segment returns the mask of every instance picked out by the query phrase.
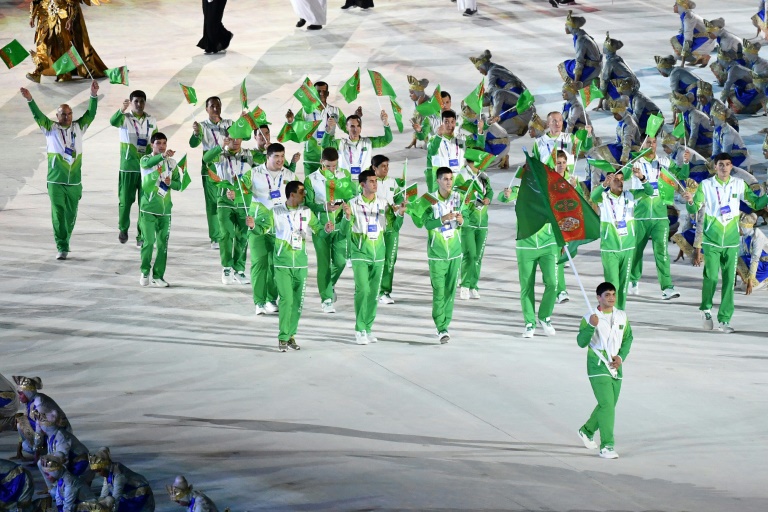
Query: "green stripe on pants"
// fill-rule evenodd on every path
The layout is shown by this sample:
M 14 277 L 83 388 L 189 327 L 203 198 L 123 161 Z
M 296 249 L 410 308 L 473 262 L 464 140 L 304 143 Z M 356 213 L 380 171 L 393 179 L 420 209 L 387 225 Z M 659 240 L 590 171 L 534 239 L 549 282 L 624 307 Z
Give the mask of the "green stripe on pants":
M 385 249 L 385 259 L 379 295 L 388 294 L 392 292 L 393 284 L 394 269 L 397 259 L 397 254 L 399 246 L 399 231 L 384 231 Z

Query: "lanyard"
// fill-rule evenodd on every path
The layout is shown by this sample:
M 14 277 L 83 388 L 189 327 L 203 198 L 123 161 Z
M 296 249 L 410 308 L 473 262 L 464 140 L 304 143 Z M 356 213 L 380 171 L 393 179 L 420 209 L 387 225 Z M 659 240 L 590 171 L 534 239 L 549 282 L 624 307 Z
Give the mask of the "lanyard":
M 137 138 L 141 138 L 140 135 L 140 131 L 139 129 L 143 122 L 138 124 L 137 123 L 135 118 L 132 119 L 134 125 L 137 137 Z M 149 124 L 148 119 L 145 115 L 145 119 L 147 122 L 147 127 L 146 134 L 145 138 L 148 139 L 149 137 L 150 123 Z
M 623 210 L 622 221 L 626 220 L 627 211 L 628 207 L 628 202 L 624 194 L 622 194 L 623 206 Z M 615 223 L 618 223 L 618 218 L 617 216 L 613 198 L 609 198 L 610 203 L 613 217 Z
M 230 169 L 230 173 L 234 178 L 234 173 L 232 163 L 232 158 L 228 155 L 227 160 Z M 245 160 L 241 158 L 240 161 L 240 172 L 238 175 L 238 177 L 242 176 L 244 167 Z
M 292 234 L 294 232 L 292 219 L 290 210 L 289 209 L 286 215 L 287 219 L 289 223 L 289 227 Z M 296 210 L 299 214 L 299 232 L 303 231 L 303 218 L 300 210 Z
M 360 204 L 360 208 L 365 218 L 366 225 L 370 225 L 369 218 L 369 217 L 362 199 L 361 200 L 359 204 Z M 378 222 L 380 210 L 379 206 L 377 203 L 376 212 L 376 223 L 378 226 Z M 371 210 L 371 214 L 373 213 Z
M 349 158 L 348 159 L 351 167 L 353 156 L 352 146 L 349 144 L 347 145 L 348 149 Z M 361 167 L 362 166 L 363 156 L 363 151 L 361 150 L 359 154 L 358 164 L 357 167 Z M 362 137 L 354 146 L 354 149 L 357 150 L 357 146 L 363 141 Z M 363 145 L 364 147 L 364 142 Z
M 444 202 L 439 200 L 437 204 L 438 210 L 438 216 L 441 217 L 445 214 L 452 213 L 454 210 L 454 197 L 452 193 L 448 201 Z M 442 212 L 442 204 L 447 204 L 447 209 L 445 213 Z M 439 192 L 438 195 L 439 197 Z
M 217 125 L 213 125 L 210 129 L 212 137 L 213 137 L 215 146 L 219 145 L 218 140 L 215 133 L 216 130 L 217 132 L 219 129 Z
M 717 195 L 718 205 L 718 206 L 721 210 L 722 208 L 721 198 L 719 188 L 716 184 L 715 189 Z M 724 194 L 726 198 L 726 199 L 730 196 L 729 192 L 730 186 L 730 182 L 727 187 L 726 189 L 726 185 L 723 185 Z
M 456 159 L 458 159 L 459 151 L 459 146 L 458 142 L 455 137 L 454 139 L 455 151 L 455 155 Z M 443 141 L 444 144 L 449 157 L 450 159 L 450 150 L 448 142 L 448 140 L 444 138 Z
M 280 174 L 276 189 L 273 189 L 271 185 L 271 181 L 270 179 L 269 172 L 268 169 L 265 173 L 265 175 L 268 185 L 268 187 L 270 191 L 271 192 L 275 190 L 280 190 L 281 185 L 283 176 L 282 173 Z
M 66 135 L 66 131 L 60 128 L 60 132 L 63 140 L 64 147 L 68 147 Z M 71 146 L 68 146 L 74 149 L 75 145 L 75 137 L 76 135 L 74 131 L 72 131 L 71 138 Z

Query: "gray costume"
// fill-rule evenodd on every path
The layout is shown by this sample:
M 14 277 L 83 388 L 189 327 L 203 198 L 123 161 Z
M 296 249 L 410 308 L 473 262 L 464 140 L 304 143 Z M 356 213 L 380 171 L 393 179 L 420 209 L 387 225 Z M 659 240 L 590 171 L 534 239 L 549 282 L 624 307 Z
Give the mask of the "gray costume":
M 494 93 L 498 90 L 513 90 L 519 94 L 526 89 L 525 84 L 513 73 L 505 67 L 491 62 L 487 66 L 486 82 L 488 87 L 485 94 L 485 99 L 490 101 Z
M 705 25 L 709 33 L 716 36 L 716 40 L 719 46 L 718 51 L 718 57 L 716 62 L 709 66 L 715 76 L 721 87 L 726 79 L 726 71 L 728 64 L 721 59 L 721 54 L 730 54 L 733 58 L 742 59 L 743 55 L 743 48 L 741 40 L 731 33 L 724 29 L 725 24 L 723 18 L 719 18 L 711 21 L 705 21 Z
M 619 40 L 611 39 L 607 32 L 603 48 L 605 59 L 600 77 L 600 90 L 606 98 L 615 99 L 622 95 L 616 89 L 610 80 L 621 79 L 627 80 L 630 90 L 627 94 L 631 95 L 638 91 L 640 87 L 639 81 L 634 73 L 626 63 L 622 57 L 618 56 L 616 52 L 623 47 L 623 43 Z
M 155 506 L 153 494 L 147 479 L 141 475 L 131 470 L 121 463 L 111 462 L 108 476 L 104 478 L 100 499 L 110 497 L 114 499 L 113 512 L 122 512 L 127 509 L 133 512 L 154 512 Z M 121 507 L 122 503 L 135 505 Z
M 670 91 L 674 92 L 687 93 L 691 92 L 695 93 L 697 83 L 702 79 L 686 68 L 678 67 L 674 67 L 669 74 Z
M 585 31 L 579 28 L 572 28 L 571 33 L 575 39 L 574 45 L 575 53 L 575 66 L 572 77 L 566 70 L 566 75 L 575 81 L 582 81 L 586 87 L 594 80 L 598 80 L 602 69 L 603 56 L 598 45 L 592 37 Z M 588 74 L 584 74 L 585 68 L 591 68 Z M 565 82 L 562 70 L 561 70 L 561 76 Z M 560 66 L 565 67 L 562 62 Z
M 496 90 L 492 96 L 492 100 L 491 117 L 502 116 L 498 124 L 511 136 L 518 137 L 523 135 L 527 132 L 528 124 L 536 110 L 533 106 L 524 112 L 518 113 L 516 110 L 508 111 L 510 108 L 515 106 L 520 95 L 508 90 Z
M 7 430 L 11 430 L 15 429 L 15 417 L 20 405 L 18 395 L 16 391 L 16 387 L 0 373 L 0 432 Z
M 52 425 L 47 425 L 41 420 L 42 428 L 46 435 L 46 442 L 47 454 L 56 456 L 60 458 L 65 466 L 68 472 L 74 476 L 82 479 L 85 484 L 90 485 L 94 477 L 93 473 L 90 469 L 88 463 L 88 450 L 83 443 L 78 440 L 72 433 Z M 38 466 L 44 478 L 46 474 L 41 461 L 39 461 Z
M 758 90 L 756 95 L 750 94 L 755 88 L 751 69 L 731 61 L 727 74 L 727 79 L 723 87 L 721 94 L 721 100 L 728 103 L 736 114 L 753 114 L 760 110 L 762 106 L 762 102 L 765 98 L 763 91 Z
M 95 497 L 87 485 L 82 481 L 70 473 L 66 469 L 62 469 L 56 476 L 50 491 L 53 502 L 64 512 L 75 512 L 78 504 L 89 501 L 94 501 Z
M 37 377 L 30 378 L 23 376 L 13 376 L 17 391 L 23 394 L 26 401 L 24 405 L 26 410 L 26 415 L 17 422 L 17 429 L 20 435 L 21 450 L 32 455 L 36 450 L 44 448 L 46 440 L 40 425 L 37 420 L 39 414 L 55 412 L 60 426 L 71 432 L 72 430 L 65 413 L 51 397 L 37 391 L 42 388 L 42 380 Z

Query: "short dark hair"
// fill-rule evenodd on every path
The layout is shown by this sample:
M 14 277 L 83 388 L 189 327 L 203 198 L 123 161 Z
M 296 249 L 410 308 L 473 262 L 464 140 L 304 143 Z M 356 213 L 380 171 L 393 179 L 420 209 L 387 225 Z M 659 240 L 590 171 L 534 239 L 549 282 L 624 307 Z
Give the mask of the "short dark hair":
M 446 110 L 441 113 L 441 119 L 452 118 L 456 119 L 456 112 L 450 109 Z
M 566 158 L 567 160 L 567 154 L 565 151 L 561 150 L 557 150 L 556 155 L 556 157 L 557 159 L 562 158 Z
M 728 153 L 723 152 L 716 155 L 713 159 L 713 163 L 716 164 L 721 161 L 731 161 L 732 163 L 732 158 L 730 154 Z
M 300 181 L 294 180 L 286 183 L 285 190 L 286 198 L 288 198 L 294 193 L 298 192 L 299 187 L 304 187 L 304 184 Z
M 129 100 L 131 100 L 134 98 L 140 98 L 145 100 L 145 102 L 147 98 L 145 92 L 140 90 L 135 90 L 129 94 Z
M 267 148 L 266 156 L 269 158 L 269 157 L 275 153 L 281 152 L 285 152 L 285 149 L 283 145 L 279 143 L 271 143 Z
M 358 177 L 359 183 L 363 184 L 364 183 L 371 177 L 375 177 L 376 176 L 374 171 L 370 170 L 365 170 L 360 173 Z
M 440 95 L 442 99 L 443 98 L 447 98 L 451 99 L 451 96 L 449 92 L 445 91 L 441 91 Z
M 608 282 L 603 282 L 597 286 L 596 291 L 596 295 L 600 296 L 604 293 L 608 291 L 616 291 L 615 287 L 612 283 Z
M 448 167 L 441 167 L 437 169 L 436 174 L 436 179 L 440 179 L 441 176 L 448 173 L 453 174 L 453 171 Z
M 357 120 L 360 124 L 361 126 L 362 122 L 361 117 L 355 114 L 351 115 L 346 118 L 346 123 L 350 123 L 348 122 L 352 120 Z
M 382 163 L 390 161 L 388 157 L 384 155 L 377 154 L 372 157 L 371 162 L 372 167 L 379 167 Z
M 321 156 L 321 160 L 328 161 L 330 162 L 339 160 L 339 155 L 337 149 L 333 147 L 328 147 L 323 150 Z
M 150 143 L 154 143 L 155 141 L 160 140 L 162 139 L 167 141 L 167 136 L 163 133 L 158 131 L 152 135 L 150 139 Z
M 269 131 L 270 129 L 269 124 L 262 124 L 258 126 L 260 130 L 264 130 L 265 129 Z
M 328 85 L 326 82 L 322 81 L 318 81 L 314 83 L 315 88 L 319 86 L 323 86 L 328 87 Z
M 206 108 L 210 105 L 208 104 L 214 100 L 218 100 L 221 104 L 221 100 L 220 97 L 216 96 L 210 96 L 212 97 L 208 97 L 205 102 L 205 106 Z

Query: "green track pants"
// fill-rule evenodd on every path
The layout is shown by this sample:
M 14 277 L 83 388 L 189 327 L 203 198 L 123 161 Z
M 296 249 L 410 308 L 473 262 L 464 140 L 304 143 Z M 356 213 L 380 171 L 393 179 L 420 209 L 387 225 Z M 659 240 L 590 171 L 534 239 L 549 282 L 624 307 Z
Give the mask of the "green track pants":
M 628 250 L 620 252 L 611 252 L 601 251 L 601 258 L 604 270 L 604 279 L 615 286 L 617 299 L 615 306 L 619 309 L 625 310 L 629 283 L 629 277 L 631 269 L 634 250 Z
M 244 272 L 247 254 L 248 238 L 248 229 L 246 223 L 246 213 L 244 208 L 240 207 L 236 208 L 217 208 L 217 217 L 220 230 L 219 246 L 221 265 L 225 268 L 232 268 L 237 272 Z
M 315 250 L 317 261 L 316 271 L 317 284 L 321 302 L 333 299 L 333 290 L 345 267 L 347 254 L 348 237 L 337 231 L 330 234 L 326 237 L 313 236 L 312 240 Z
M 219 224 L 217 216 L 217 205 L 219 194 L 219 190 L 209 176 L 203 174 L 202 181 L 209 237 L 211 242 L 218 242 L 221 236 Z
M 141 172 L 124 172 L 119 172 L 118 193 L 119 204 L 118 219 L 118 230 L 128 232 L 130 225 L 130 214 L 131 208 L 134 202 L 139 202 L 142 193 L 141 186 Z M 141 241 L 141 226 L 137 220 L 137 241 Z
M 253 300 L 255 305 L 263 306 L 268 302 L 274 302 L 278 296 L 278 291 L 275 283 L 273 262 L 274 236 L 270 235 L 256 235 L 249 231 L 248 237 L 251 260 L 250 274 L 253 293 Z
M 457 284 L 457 279 L 461 264 L 461 258 L 456 258 L 449 260 L 428 260 L 429 268 L 430 280 L 433 292 L 432 315 L 438 333 L 448 330 L 452 318 L 454 306 Z
M 139 219 L 142 229 L 144 243 L 141 248 L 141 271 L 142 275 L 148 275 L 152 270 L 152 278 L 157 279 L 163 279 L 166 268 L 167 258 L 167 252 L 171 223 L 171 215 L 154 215 L 142 212 L 141 211 Z M 157 249 L 154 261 L 154 265 L 152 265 L 152 257 L 156 245 Z
M 274 269 L 274 279 L 279 297 L 279 332 L 278 337 L 279 341 L 287 341 L 292 337 L 296 335 L 300 318 L 302 312 L 305 294 L 307 275 L 307 268 L 287 268 L 279 267 Z
M 722 273 L 721 302 L 718 311 L 717 318 L 719 322 L 726 323 L 730 322 L 734 312 L 734 286 L 738 256 L 738 248 L 721 248 L 706 244 L 705 251 L 702 292 L 702 298 L 700 310 L 708 310 L 712 308 L 714 295 L 717 287 L 720 271 Z
M 659 283 L 662 291 L 673 287 L 670 271 L 670 266 L 668 245 L 669 231 L 669 222 L 666 218 L 661 220 L 644 220 L 636 221 L 635 226 L 636 239 L 637 243 L 633 259 L 630 276 L 630 283 L 637 283 L 642 276 L 643 260 L 643 254 L 648 241 L 652 239 L 652 246 Z
M 397 259 L 397 254 L 399 246 L 399 231 L 384 231 L 385 249 L 385 259 L 380 287 L 378 295 L 388 294 L 392 293 L 394 270 Z
M 618 379 L 614 379 L 609 376 L 600 376 L 589 379 L 595 397 L 598 403 L 587 422 L 582 426 L 582 430 L 590 437 L 593 437 L 595 433 L 599 430 L 600 434 L 600 448 L 610 447 L 614 447 L 615 408 L 620 394 L 622 380 Z
M 378 292 L 380 285 L 384 266 L 384 262 L 368 262 L 360 260 L 352 260 L 352 266 L 355 284 L 354 305 L 356 321 L 355 326 L 355 331 L 361 331 L 370 332 L 376 316 L 378 301 Z
M 559 256 L 559 249 L 556 244 L 538 249 L 517 249 L 516 253 L 518 265 L 519 279 L 521 290 L 520 294 L 521 306 L 525 324 L 536 325 L 535 300 L 535 292 L 536 271 L 537 265 L 541 270 L 545 289 L 539 307 L 538 318 L 544 320 L 551 317 L 557 297 L 557 263 Z
M 462 235 L 461 240 L 462 246 L 461 287 L 477 290 L 479 281 L 481 266 L 485 248 L 488 231 L 488 228 L 480 228 L 468 226 L 462 227 Z
M 78 210 L 79 202 L 82 196 L 82 185 L 67 185 L 48 183 L 47 187 L 51 205 L 51 214 L 54 237 L 58 252 L 70 252 L 70 239 L 75 226 Z

